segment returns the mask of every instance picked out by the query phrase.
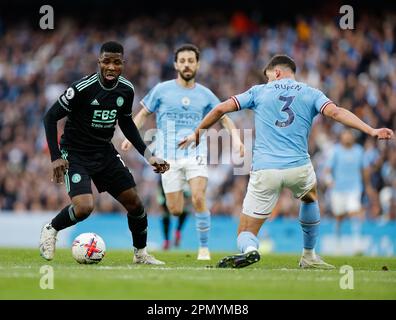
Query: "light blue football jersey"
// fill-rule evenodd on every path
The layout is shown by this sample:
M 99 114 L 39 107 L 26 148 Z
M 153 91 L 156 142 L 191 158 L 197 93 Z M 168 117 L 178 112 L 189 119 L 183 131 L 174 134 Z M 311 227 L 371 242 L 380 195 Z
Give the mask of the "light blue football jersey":
M 253 109 L 255 116 L 255 142 L 253 152 L 253 170 L 270 169 L 280 169 L 291 168 L 301 166 L 310 162 L 310 157 L 308 153 L 308 141 L 314 117 L 323 110 L 331 101 L 319 90 L 311 87 L 304 83 L 288 78 L 254 86 L 247 91 L 241 94 L 232 97 L 236 103 L 239 109 Z
M 207 157 L 207 149 L 206 136 L 202 136 L 199 146 L 195 148 L 190 147 L 183 150 L 178 148 L 178 143 L 186 136 L 192 133 L 207 113 L 215 107 L 221 101 L 209 89 L 197 83 L 193 88 L 186 88 L 181 86 L 174 80 L 170 80 L 158 84 L 142 99 L 141 103 L 150 113 L 156 113 L 157 132 L 156 137 L 155 154 L 167 160 L 172 160 L 184 158 L 195 158 L 199 156 L 206 161 Z
M 346 148 L 340 144 L 337 144 L 334 148 L 333 152 L 327 163 L 327 167 L 331 169 L 334 185 L 333 190 L 339 192 L 363 192 L 363 184 L 362 169 L 367 166 L 364 160 L 364 151 L 363 147 L 357 144 L 354 145 L 350 148 Z

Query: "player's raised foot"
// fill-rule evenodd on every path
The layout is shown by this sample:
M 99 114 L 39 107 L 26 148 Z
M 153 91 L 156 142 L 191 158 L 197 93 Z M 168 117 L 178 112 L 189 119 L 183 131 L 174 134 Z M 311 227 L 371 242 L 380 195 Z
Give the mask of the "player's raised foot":
M 328 270 L 335 269 L 335 266 L 334 266 L 323 261 L 321 257 L 317 255 L 315 255 L 315 258 L 310 258 L 302 256 L 299 263 L 300 268 L 307 269 L 321 269 Z
M 206 247 L 200 247 L 198 251 L 197 261 L 198 260 L 211 260 L 210 252 L 208 248 Z
M 175 233 L 175 241 L 174 243 L 175 247 L 179 247 L 181 239 L 181 232 L 178 230 L 176 230 Z
M 237 254 L 228 256 L 222 259 L 217 263 L 216 267 L 219 268 L 242 268 L 250 265 L 259 261 L 260 259 L 260 255 L 258 251 L 254 250 L 243 254 Z
M 48 223 L 42 227 L 39 246 L 40 254 L 43 258 L 47 260 L 51 260 L 54 258 L 56 242 L 56 238 L 58 231 L 57 231 L 52 227 L 50 223 Z
M 147 253 L 148 252 L 144 249 L 140 250 L 135 250 L 133 259 L 133 263 L 136 264 L 141 264 L 158 265 L 162 265 L 166 264 L 164 262 L 157 259 L 153 256 Z

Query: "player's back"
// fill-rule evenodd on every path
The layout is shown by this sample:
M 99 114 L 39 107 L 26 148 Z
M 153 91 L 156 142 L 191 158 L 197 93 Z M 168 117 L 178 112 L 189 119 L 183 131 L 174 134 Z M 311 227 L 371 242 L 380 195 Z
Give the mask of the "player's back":
M 256 137 L 254 149 L 253 164 L 253 170 L 268 169 L 279 169 L 296 167 L 307 164 L 310 160 L 308 152 L 308 141 L 313 119 L 330 101 L 321 91 L 310 87 L 304 83 L 288 78 L 269 82 L 268 84 L 255 86 L 243 94 L 235 96 L 239 106 L 242 108 L 250 108 L 254 110 L 255 114 L 255 131 Z

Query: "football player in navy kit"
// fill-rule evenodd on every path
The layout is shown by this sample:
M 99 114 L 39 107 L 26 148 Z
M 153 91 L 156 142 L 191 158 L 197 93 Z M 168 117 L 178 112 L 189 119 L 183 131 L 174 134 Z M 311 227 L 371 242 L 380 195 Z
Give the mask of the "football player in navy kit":
M 101 47 L 98 62 L 98 72 L 84 78 L 74 83 L 65 91 L 48 111 L 44 118 L 45 131 L 52 162 L 53 179 L 57 183 L 64 183 L 71 199 L 71 204 L 62 209 L 52 221 L 43 226 L 40 241 L 40 255 L 47 260 L 52 260 L 55 252 L 56 236 L 59 231 L 71 226 L 87 218 L 94 209 L 94 201 L 91 188 L 91 179 L 100 193 L 107 191 L 124 206 L 127 211 L 128 226 L 132 234 L 134 253 L 133 263 L 158 264 L 164 264 L 147 253 L 146 245 L 147 241 L 147 214 L 136 191 L 133 177 L 111 142 L 117 121 L 123 133 L 133 144 L 136 149 L 158 173 L 163 173 L 169 169 L 169 163 L 153 155 L 143 141 L 131 117 L 134 94 L 134 86 L 121 75 L 123 68 L 123 48 L 121 44 L 113 41 L 104 43 Z M 57 121 L 67 116 L 64 132 L 58 147 L 57 134 Z

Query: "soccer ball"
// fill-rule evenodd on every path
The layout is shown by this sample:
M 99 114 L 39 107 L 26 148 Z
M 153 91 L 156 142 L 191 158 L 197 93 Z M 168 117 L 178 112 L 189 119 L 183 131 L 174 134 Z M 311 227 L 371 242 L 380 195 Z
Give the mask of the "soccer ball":
M 76 237 L 72 245 L 72 256 L 78 263 L 83 264 L 90 264 L 99 263 L 103 258 L 105 254 L 106 249 L 105 244 L 102 238 L 98 235 L 94 233 L 83 233 Z

